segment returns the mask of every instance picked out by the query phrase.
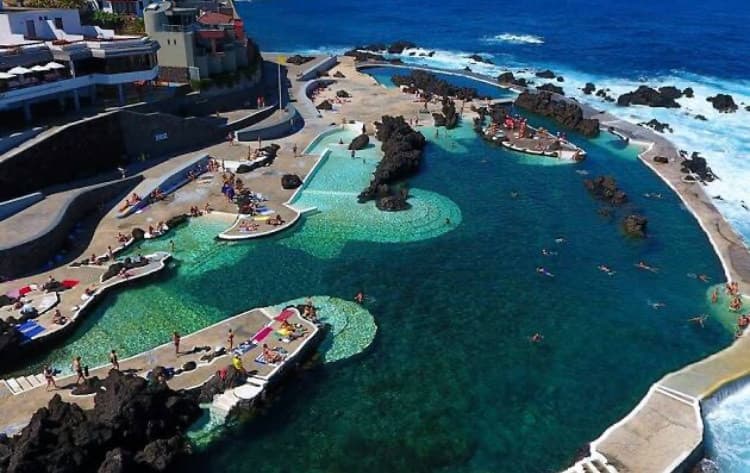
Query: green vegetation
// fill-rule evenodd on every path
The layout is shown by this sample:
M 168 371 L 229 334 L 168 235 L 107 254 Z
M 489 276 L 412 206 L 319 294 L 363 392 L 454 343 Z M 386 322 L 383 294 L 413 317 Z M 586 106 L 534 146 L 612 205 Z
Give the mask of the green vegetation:
M 117 34 L 132 35 L 145 35 L 145 27 L 142 19 L 126 15 L 101 11 L 94 11 L 85 19 L 84 23 L 93 25 L 108 29 L 113 29 Z
M 46 8 L 73 9 L 84 10 L 88 8 L 88 4 L 87 0 L 27 0 L 22 3 L 24 7 L 39 8 Z

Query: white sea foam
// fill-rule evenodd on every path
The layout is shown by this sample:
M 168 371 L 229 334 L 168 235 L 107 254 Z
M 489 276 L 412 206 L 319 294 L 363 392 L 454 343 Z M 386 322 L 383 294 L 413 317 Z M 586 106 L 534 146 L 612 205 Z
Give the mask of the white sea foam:
M 538 69 L 549 67 L 566 79 L 563 83 L 553 82 L 564 88 L 566 94 L 624 119 L 638 123 L 656 119 L 670 124 L 674 132 L 665 135 L 680 148 L 689 152 L 698 151 L 705 158 L 719 179 L 708 185 L 707 190 L 711 196 L 720 195 L 723 200 L 715 200 L 718 209 L 745 239 L 750 243 L 750 212 L 742 206 L 750 207 L 750 150 L 750 113 L 743 108 L 750 103 L 750 81 L 730 81 L 678 71 L 668 75 L 656 77 L 645 77 L 635 80 L 590 74 L 551 64 L 543 64 Z M 550 81 L 533 76 L 536 69 L 505 55 L 491 56 L 495 65 L 472 62 L 467 56 L 471 53 L 460 51 L 436 50 L 433 57 L 403 55 L 399 56 L 406 63 L 449 69 L 462 69 L 467 66 L 473 71 L 494 77 L 500 72 L 511 70 L 519 77 L 525 77 L 539 85 Z M 694 91 L 694 97 L 677 99 L 682 108 L 676 109 L 653 108 L 642 106 L 619 107 L 596 96 L 583 94 L 581 90 L 587 82 L 594 82 L 598 88 L 607 87 L 609 95 L 615 98 L 645 83 L 653 87 L 673 85 L 681 89 L 691 87 Z M 720 113 L 705 99 L 718 93 L 730 93 L 740 108 L 736 113 Z M 702 115 L 709 120 L 703 121 L 696 119 L 696 115 Z M 414 50 L 421 53 L 429 50 Z
M 544 44 L 544 38 L 536 35 L 526 34 L 503 33 L 498 35 L 482 38 L 482 41 L 488 43 L 497 43 L 520 44 Z
M 750 446 L 746 441 L 750 433 L 750 409 L 746 408 L 750 400 L 750 384 L 724 399 L 710 410 L 705 417 L 708 436 L 708 452 L 716 461 L 722 473 L 741 473 L 750 471 Z

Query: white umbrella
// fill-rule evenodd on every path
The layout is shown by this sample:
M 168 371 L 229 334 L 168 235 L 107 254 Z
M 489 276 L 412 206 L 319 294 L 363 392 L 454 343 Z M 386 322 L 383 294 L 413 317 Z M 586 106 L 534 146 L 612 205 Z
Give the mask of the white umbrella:
M 67 67 L 57 62 L 48 62 L 44 67 L 50 70 L 55 69 L 64 69 Z
M 0 72 L 0 80 L 4 80 L 16 78 L 16 76 L 15 75 L 4 72 Z
M 27 74 L 33 72 L 29 69 L 25 68 L 21 66 L 17 66 L 7 71 L 9 74 L 20 75 Z
M 32 67 L 31 66 L 31 71 L 36 72 L 45 72 L 49 70 L 46 66 L 36 65 Z

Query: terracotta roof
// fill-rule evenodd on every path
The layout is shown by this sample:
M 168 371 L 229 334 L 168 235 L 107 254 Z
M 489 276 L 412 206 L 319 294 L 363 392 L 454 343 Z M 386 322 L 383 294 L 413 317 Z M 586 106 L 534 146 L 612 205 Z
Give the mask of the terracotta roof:
M 221 13 L 213 12 L 209 12 L 199 17 L 197 21 L 202 24 L 211 25 L 232 24 L 232 17 Z

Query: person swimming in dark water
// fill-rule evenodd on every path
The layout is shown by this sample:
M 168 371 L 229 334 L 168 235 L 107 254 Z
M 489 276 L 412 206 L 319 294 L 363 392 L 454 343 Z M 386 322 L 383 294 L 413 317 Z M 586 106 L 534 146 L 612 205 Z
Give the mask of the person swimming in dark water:
M 658 272 L 658 268 L 652 266 L 641 260 L 636 264 L 635 265 L 637 268 L 653 272 L 655 273 Z
M 364 293 L 361 289 L 360 291 L 358 291 L 354 297 L 354 301 L 359 304 L 362 305 L 365 299 L 365 297 Z
M 544 268 L 540 266 L 536 268 L 536 272 L 540 274 L 544 275 L 548 277 L 554 277 L 554 274 L 551 273 Z
M 542 343 L 544 339 L 544 338 L 541 334 L 537 332 L 529 338 L 530 342 L 533 343 Z

